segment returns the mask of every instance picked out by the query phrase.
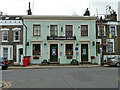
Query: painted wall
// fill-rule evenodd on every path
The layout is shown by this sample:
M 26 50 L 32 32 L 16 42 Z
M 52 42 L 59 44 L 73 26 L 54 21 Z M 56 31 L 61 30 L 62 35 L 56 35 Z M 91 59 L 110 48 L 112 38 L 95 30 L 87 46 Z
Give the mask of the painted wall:
M 82 21 L 78 20 L 75 21 L 71 20 L 73 21 L 68 20 L 70 21 L 61 20 L 57 21 L 57 20 L 52 21 L 44 20 L 38 20 L 34 21 L 30 20 L 31 21 L 26 21 L 24 22 L 27 27 L 27 41 L 29 42 L 29 46 L 27 46 L 27 56 L 31 56 L 31 63 L 33 64 L 37 64 L 41 63 L 44 59 L 47 59 L 48 61 L 49 55 L 49 42 L 51 41 L 47 40 L 47 36 L 49 35 L 49 27 L 50 29 L 49 25 L 51 24 L 55 24 L 55 25 L 57 24 L 59 29 L 58 30 L 58 35 L 61 36 L 65 36 L 65 25 L 73 25 L 73 33 L 76 37 L 76 40 L 72 42 L 74 42 L 74 52 L 73 59 L 76 59 L 76 56 L 75 47 L 77 47 L 80 49 L 77 51 L 79 52 L 79 56 L 77 56 L 77 59 L 80 63 L 80 57 L 81 51 L 80 46 L 81 42 L 86 43 L 86 42 L 90 45 L 88 46 L 89 52 L 89 62 L 91 62 L 91 60 L 90 56 L 96 56 L 96 44 L 94 47 L 92 44 L 93 41 L 97 42 L 96 41 L 96 33 L 95 20 L 80 20 Z M 58 43 L 59 46 L 58 47 L 59 51 L 58 52 L 60 60 L 60 63 L 63 64 L 69 64 L 71 60 L 72 59 L 66 59 L 65 52 L 65 44 L 63 43 L 68 43 L 71 41 L 63 40 L 57 40 L 57 42 L 52 40 L 51 44 L 52 43 L 56 43 L 54 42 Z M 32 42 L 30 41 L 41 41 L 42 45 L 42 56 L 40 56 L 39 60 L 33 60 L 31 49 L 32 46 L 31 45 Z M 41 24 L 41 36 L 39 37 L 34 36 L 33 38 L 32 34 L 33 24 Z M 89 36 L 86 37 L 84 36 L 81 37 L 80 35 L 80 31 L 81 27 L 79 28 L 80 25 L 88 25 L 89 29 L 88 30 Z M 24 47 L 23 52 L 24 57 L 25 55 L 25 40 L 26 30 L 24 26 L 23 35 L 23 49 Z M 61 27 L 63 27 L 63 32 L 61 32 Z M 62 52 L 62 56 L 60 56 L 60 52 Z M 48 43 L 47 44 L 45 47 L 44 43 Z M 77 46 L 76 45 L 78 43 L 80 44 Z M 63 44 L 62 46 L 60 45 Z

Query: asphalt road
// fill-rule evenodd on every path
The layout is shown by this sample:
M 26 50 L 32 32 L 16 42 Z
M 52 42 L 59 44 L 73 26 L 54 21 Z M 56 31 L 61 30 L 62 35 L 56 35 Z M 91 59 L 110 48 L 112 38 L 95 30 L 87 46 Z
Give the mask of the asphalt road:
M 118 72 L 118 68 L 114 67 L 100 67 L 96 68 L 61 68 L 43 69 L 13 69 L 3 70 L 2 73 L 2 78 L 4 86 L 4 87 L 13 88 L 118 88 L 118 83 L 119 79 Z

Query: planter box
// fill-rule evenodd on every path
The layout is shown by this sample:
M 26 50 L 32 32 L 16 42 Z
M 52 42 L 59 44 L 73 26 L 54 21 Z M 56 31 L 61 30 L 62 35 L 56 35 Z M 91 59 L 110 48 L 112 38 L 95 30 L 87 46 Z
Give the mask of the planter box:
M 67 56 L 67 59 L 72 59 L 72 56 Z
M 39 59 L 39 57 L 33 57 L 33 59 Z
M 91 56 L 91 59 L 95 59 L 95 56 Z

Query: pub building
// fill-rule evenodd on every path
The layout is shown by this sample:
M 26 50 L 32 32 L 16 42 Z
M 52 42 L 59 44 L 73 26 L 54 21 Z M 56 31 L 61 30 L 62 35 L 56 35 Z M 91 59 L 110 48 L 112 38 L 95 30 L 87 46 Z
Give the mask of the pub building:
M 100 60 L 96 54 L 96 17 L 94 16 L 85 16 L 87 15 L 81 16 L 63 16 L 57 15 L 59 16 L 45 15 L 27 15 L 23 16 L 24 21 L 23 40 L 23 55 L 26 56 L 30 56 L 30 63 L 33 64 L 42 64 L 42 62 L 46 61 L 51 64 L 51 63 L 60 64 L 69 64 L 74 60 L 75 60 L 79 63 L 98 63 L 99 65 Z

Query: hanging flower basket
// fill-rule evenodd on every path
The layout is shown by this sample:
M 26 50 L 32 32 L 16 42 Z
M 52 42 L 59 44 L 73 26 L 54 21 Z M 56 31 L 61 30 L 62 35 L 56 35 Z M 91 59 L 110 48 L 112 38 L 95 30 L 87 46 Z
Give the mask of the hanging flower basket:
M 91 56 L 91 59 L 95 59 L 95 56 Z
M 33 59 L 39 59 L 39 56 L 33 56 Z

